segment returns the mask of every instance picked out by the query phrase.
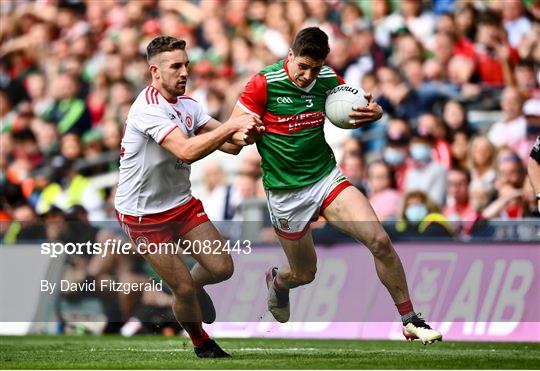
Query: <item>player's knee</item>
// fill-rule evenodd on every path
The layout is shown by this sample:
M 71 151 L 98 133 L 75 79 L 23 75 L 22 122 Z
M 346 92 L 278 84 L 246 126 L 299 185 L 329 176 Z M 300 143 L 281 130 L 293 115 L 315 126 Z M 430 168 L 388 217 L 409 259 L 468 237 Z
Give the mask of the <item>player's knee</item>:
M 376 259 L 385 259 L 392 258 L 394 254 L 394 250 L 393 250 L 391 242 L 387 234 L 384 231 L 380 233 L 377 233 L 371 238 L 370 243 L 370 250 Z
M 220 281 L 219 282 L 227 280 L 232 277 L 232 276 L 234 272 L 234 267 L 233 265 L 232 260 L 230 261 L 225 262 L 218 267 L 212 271 L 212 274 L 216 280 Z
M 183 302 L 187 302 L 196 297 L 196 293 L 195 286 L 191 283 L 180 283 L 170 288 L 173 292 L 176 300 Z

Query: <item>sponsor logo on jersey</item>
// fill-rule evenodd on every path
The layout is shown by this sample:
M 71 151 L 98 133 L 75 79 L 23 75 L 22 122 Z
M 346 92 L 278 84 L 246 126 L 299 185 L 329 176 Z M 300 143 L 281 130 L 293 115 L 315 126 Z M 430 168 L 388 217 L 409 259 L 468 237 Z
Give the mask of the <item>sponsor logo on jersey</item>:
M 278 221 L 280 225 L 281 229 L 286 230 L 290 230 L 290 227 L 287 219 L 281 218 L 277 220 Z
M 171 120 L 175 120 L 176 118 L 176 117 L 173 113 L 169 112 L 168 113 L 169 117 Z
M 196 214 L 196 217 L 199 217 L 197 218 L 205 216 L 207 214 L 204 212 L 200 212 Z
M 292 104 L 293 102 L 293 100 L 289 97 L 277 97 L 276 99 L 277 103 L 284 104 Z
M 340 85 L 329 91 L 328 95 L 336 93 L 342 91 L 346 91 L 350 92 L 355 95 L 359 93 L 359 90 L 346 85 Z

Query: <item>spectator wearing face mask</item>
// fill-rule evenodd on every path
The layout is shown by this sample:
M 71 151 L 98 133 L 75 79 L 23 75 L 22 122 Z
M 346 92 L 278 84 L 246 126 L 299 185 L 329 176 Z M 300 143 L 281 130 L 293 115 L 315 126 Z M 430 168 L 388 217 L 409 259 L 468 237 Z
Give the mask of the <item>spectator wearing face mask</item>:
M 405 188 L 406 192 L 417 191 L 425 192 L 437 205 L 444 205 L 446 194 L 446 178 L 444 166 L 438 163 L 433 160 L 433 146 L 434 138 L 429 134 L 421 132 L 416 132 L 411 141 L 409 147 L 409 152 L 412 159 L 410 168 L 407 173 L 405 180 Z
M 445 238 L 454 237 L 454 232 L 451 224 L 448 220 L 441 212 L 439 208 L 428 196 L 425 192 L 416 191 L 405 194 L 399 216 L 399 220 L 395 223 L 394 228 L 390 228 L 390 234 L 398 235 L 402 238 L 434 237 Z
M 394 173 L 396 184 L 397 191 L 403 192 L 405 188 L 405 178 L 410 166 L 408 159 L 409 157 L 408 149 L 410 138 L 410 129 L 405 119 L 399 118 L 392 118 L 389 122 L 386 137 L 386 145 L 383 151 L 382 155 L 384 162 L 388 164 Z

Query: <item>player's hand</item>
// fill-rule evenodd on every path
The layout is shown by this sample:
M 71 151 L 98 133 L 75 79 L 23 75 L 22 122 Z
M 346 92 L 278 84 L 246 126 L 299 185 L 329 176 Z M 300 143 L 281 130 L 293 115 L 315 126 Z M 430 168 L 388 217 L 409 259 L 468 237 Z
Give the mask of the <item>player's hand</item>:
M 257 118 L 251 115 L 241 115 L 243 116 L 236 117 L 229 122 L 233 125 L 236 125 L 236 132 L 231 136 L 231 140 L 233 144 L 239 145 L 243 146 L 255 143 L 258 138 L 264 133 L 265 129 L 261 121 Z
M 243 141 L 247 144 L 245 145 L 253 144 L 258 140 L 265 131 L 265 127 L 261 124 L 257 125 L 252 129 L 244 133 Z
M 365 106 L 361 106 L 353 107 L 353 111 L 349 115 L 351 118 L 351 124 L 360 127 L 366 124 L 379 120 L 383 114 L 383 110 L 381 106 L 374 101 L 372 96 L 369 92 L 364 96 L 369 103 Z

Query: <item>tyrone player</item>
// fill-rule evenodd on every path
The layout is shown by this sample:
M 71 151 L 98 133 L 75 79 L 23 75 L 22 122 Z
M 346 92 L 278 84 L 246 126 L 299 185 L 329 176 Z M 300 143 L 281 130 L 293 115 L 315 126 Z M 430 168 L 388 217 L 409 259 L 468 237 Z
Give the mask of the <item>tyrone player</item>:
M 147 47 L 147 58 L 153 82 L 139 94 L 129 111 L 122 141 L 119 178 L 115 199 L 117 217 L 123 229 L 138 248 L 152 243 L 156 244 L 173 242 L 181 238 L 189 241 L 204 240 L 223 243 L 222 238 L 205 213 L 201 202 L 191 195 L 190 164 L 218 149 L 236 155 L 244 145 L 251 144 L 264 129 L 257 118 L 247 116 L 234 118 L 222 124 L 204 113 L 200 104 L 184 95 L 188 74 L 188 59 L 184 41 L 168 36 L 159 36 L 152 40 Z M 229 357 L 203 330 L 201 320 L 209 324 L 215 320 L 215 311 L 210 298 L 203 288 L 204 285 L 222 282 L 233 274 L 233 263 L 229 254 L 224 251 L 217 255 L 213 249 L 211 254 L 191 252 L 197 263 L 190 272 L 179 256 L 172 251 L 167 252 L 143 251 L 143 256 L 168 285 L 174 294 L 173 311 L 176 318 L 189 335 L 194 345 L 195 354 L 203 358 Z
M 333 70 L 324 64 L 329 51 L 327 35 L 319 28 L 311 27 L 302 30 L 297 34 L 287 58 L 265 68 L 248 82 L 235 107 L 232 117 L 251 115 L 262 119 L 266 131 L 257 142 L 257 147 L 262 157 L 263 183 L 266 191 L 269 211 L 275 231 L 288 259 L 288 265 L 270 268 L 266 274 L 268 293 L 268 309 L 278 322 L 287 322 L 290 316 L 289 289 L 310 283 L 315 277 L 317 260 L 309 222 L 321 214 L 331 224 L 367 246 L 374 258 L 377 274 L 391 295 L 402 318 L 404 335 L 409 339 L 420 338 L 424 344 L 443 339 L 442 335 L 428 326 L 414 311 L 409 295 L 405 274 L 399 257 L 365 196 L 350 183 L 337 167 L 332 150 L 325 140 L 323 129 L 326 92 L 344 82 Z M 349 117 L 359 126 L 378 120 L 383 114 L 382 108 L 367 94 L 369 104 L 365 107 L 354 107 Z

